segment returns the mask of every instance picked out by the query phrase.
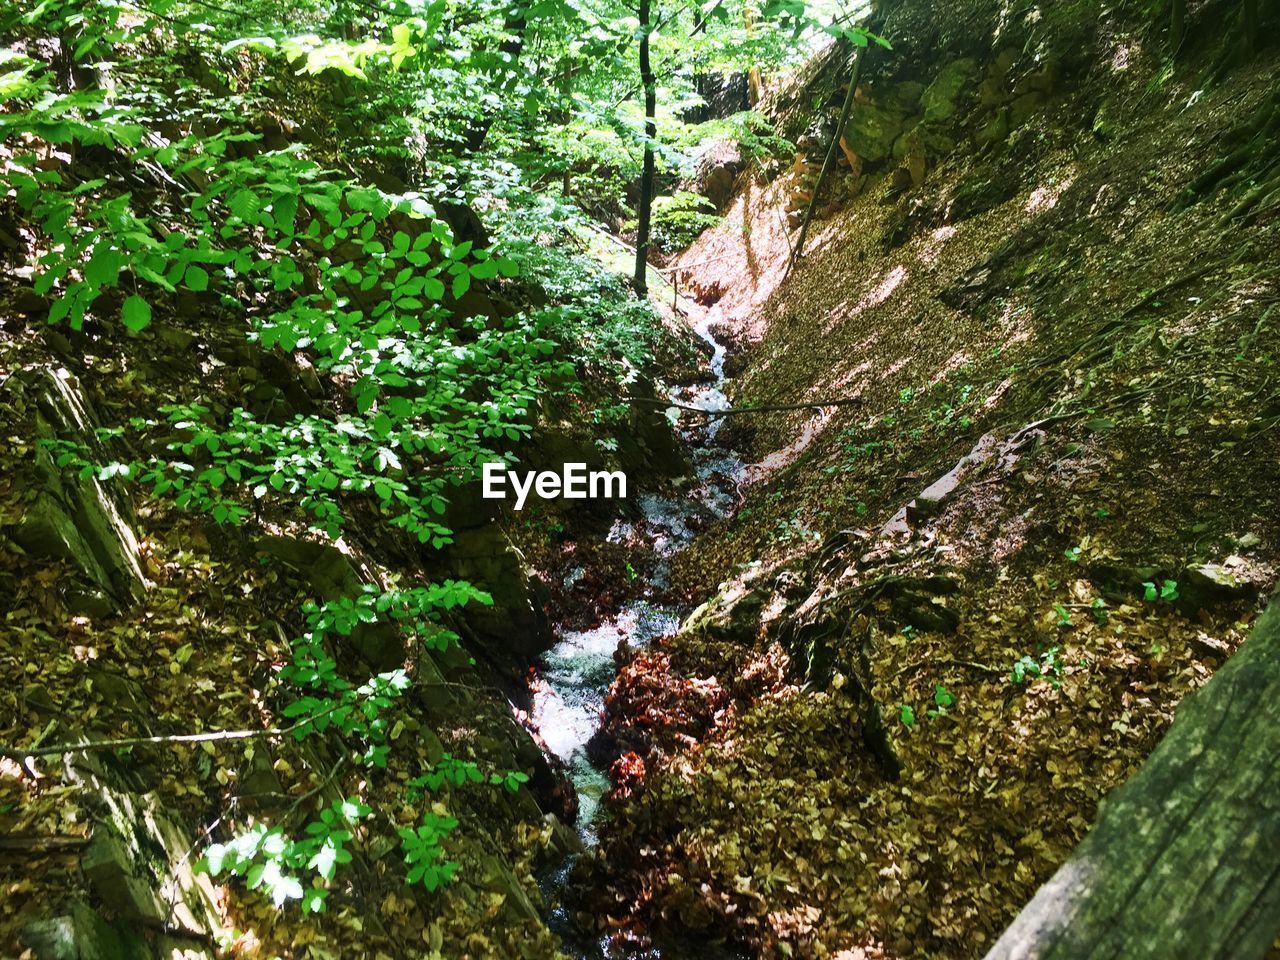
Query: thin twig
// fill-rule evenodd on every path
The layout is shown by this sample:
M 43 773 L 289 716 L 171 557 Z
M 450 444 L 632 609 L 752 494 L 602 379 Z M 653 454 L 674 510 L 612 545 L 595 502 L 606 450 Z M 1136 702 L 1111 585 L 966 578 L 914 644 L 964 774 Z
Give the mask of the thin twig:
M 895 679 L 908 672 L 927 665 L 964 667 L 995 675 L 1004 675 L 1006 671 L 1002 668 L 995 667 L 975 661 L 949 658 L 942 659 L 932 658 L 915 661 L 901 668 L 893 675 Z
M 86 753 L 150 745 L 184 744 L 282 737 L 294 732 L 335 710 L 343 704 L 338 704 L 320 714 L 308 717 L 286 728 L 272 728 L 248 730 L 220 731 L 198 734 L 189 734 L 128 738 L 72 744 L 64 744 L 23 749 L 0 746 L 0 755 L 15 759 L 71 753 Z

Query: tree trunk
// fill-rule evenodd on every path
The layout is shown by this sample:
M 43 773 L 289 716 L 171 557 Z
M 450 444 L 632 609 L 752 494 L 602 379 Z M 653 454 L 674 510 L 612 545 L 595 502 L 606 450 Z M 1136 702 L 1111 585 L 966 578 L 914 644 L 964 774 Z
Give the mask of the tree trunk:
M 1166 736 L 1134 777 L 1103 800 L 1097 823 L 1070 858 L 1038 892 L 987 955 L 987 960 L 1117 960 L 1245 960 L 1263 957 L 1280 932 L 1280 706 L 1280 595 L 1278 591 L 1247 641 L 1201 691 L 1186 699 Z
M 1186 7 L 1186 0 L 1171 0 L 1169 46 L 1170 55 L 1176 57 L 1182 45 L 1185 35 Z
M 513 77 L 524 49 L 524 35 L 528 27 L 527 11 L 522 0 L 518 0 L 508 11 L 503 28 L 508 37 L 499 45 L 499 51 L 506 59 L 506 68 Z M 494 115 L 491 111 L 469 127 L 463 139 L 462 146 L 467 153 L 477 153 L 483 145 L 495 119 Z
M 825 182 L 834 164 L 836 154 L 851 112 L 860 78 L 862 74 L 865 62 L 870 53 L 870 45 L 855 49 L 855 58 L 848 87 L 836 127 L 832 135 L 819 176 L 813 190 L 788 267 L 788 274 L 801 257 L 808 230 L 818 205 L 820 195 Z
M 644 150 L 638 209 L 638 221 L 635 270 L 633 285 L 638 296 L 647 295 L 647 256 L 650 240 L 650 224 L 655 178 L 655 159 L 653 143 L 656 138 L 656 81 L 650 60 L 651 0 L 639 0 L 639 15 L 641 34 L 639 49 L 639 64 L 645 100 Z

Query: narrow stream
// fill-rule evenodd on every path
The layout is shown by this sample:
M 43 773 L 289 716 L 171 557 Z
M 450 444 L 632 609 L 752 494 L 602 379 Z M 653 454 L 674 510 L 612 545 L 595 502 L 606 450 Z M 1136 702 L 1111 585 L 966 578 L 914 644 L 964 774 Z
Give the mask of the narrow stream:
M 637 650 L 676 632 L 687 610 L 660 601 L 670 585 L 672 558 L 692 540 L 704 521 L 727 516 L 737 503 L 737 488 L 745 474 L 745 465 L 730 451 L 715 442 L 724 418 L 684 415 L 678 428 L 694 466 L 693 481 L 676 495 L 643 494 L 635 499 L 642 518 L 634 522 L 616 520 L 608 539 L 624 543 L 641 523 L 654 555 L 640 598 L 625 602 L 615 616 L 588 630 L 563 632 L 563 639 L 545 655 L 546 667 L 533 694 L 533 719 L 549 749 L 564 761 L 578 794 L 580 807 L 577 829 L 588 849 L 596 845 L 601 799 L 611 785 L 606 771 L 591 764 L 586 746 L 601 725 L 605 694 L 616 673 L 614 654 L 621 641 Z M 730 405 L 723 391 L 726 348 L 711 335 L 704 318 L 694 323 L 694 331 L 713 348 L 709 364 L 712 381 L 670 390 L 669 398 L 674 402 L 707 410 L 726 410 Z M 575 943 L 572 919 L 559 900 L 573 865 L 571 860 L 544 881 L 544 891 L 553 905 L 548 922 L 565 940 L 565 949 L 582 960 L 606 956 L 606 943 Z M 645 957 L 658 957 L 657 952 L 647 951 Z

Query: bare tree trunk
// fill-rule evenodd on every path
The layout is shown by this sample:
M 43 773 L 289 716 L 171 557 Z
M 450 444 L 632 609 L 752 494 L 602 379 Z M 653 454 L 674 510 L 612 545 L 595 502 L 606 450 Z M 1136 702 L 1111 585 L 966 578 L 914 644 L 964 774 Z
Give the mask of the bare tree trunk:
M 1186 7 L 1186 0 L 1172 0 L 1170 13 L 1169 54 L 1176 57 L 1181 47 L 1185 37 Z
M 567 53 L 564 59 L 561 78 L 561 109 L 559 113 L 559 117 L 561 124 L 567 127 L 572 117 L 571 108 L 574 70 L 572 53 Z M 571 186 L 571 168 L 566 165 L 562 177 L 562 196 L 568 198 Z
M 1095 826 L 1059 871 L 1043 886 L 991 950 L 986 960 L 1247 960 L 1264 956 L 1280 931 L 1280 705 L 1280 595 L 1278 591 L 1245 644 L 1208 683 L 1182 705 L 1170 730 L 1136 775 L 1104 800 Z
M 854 51 L 856 59 L 852 70 L 848 88 L 838 121 L 829 144 L 819 176 L 812 193 L 788 267 L 789 273 L 801 257 L 810 224 L 817 208 L 822 189 L 832 167 L 852 109 L 856 92 L 865 62 L 870 53 L 870 44 Z
M 645 99 L 644 151 L 638 208 L 635 272 L 632 284 L 638 296 L 647 295 L 647 255 L 650 242 L 650 226 L 655 176 L 655 157 L 653 144 L 656 137 L 656 82 L 650 59 L 650 34 L 652 30 L 651 9 L 651 0 L 639 0 L 639 15 L 641 34 L 639 49 L 639 64 Z

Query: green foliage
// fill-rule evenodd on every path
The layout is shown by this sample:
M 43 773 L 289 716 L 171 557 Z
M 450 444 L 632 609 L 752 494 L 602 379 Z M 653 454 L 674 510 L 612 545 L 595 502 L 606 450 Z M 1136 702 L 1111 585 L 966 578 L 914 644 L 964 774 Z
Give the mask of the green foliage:
M 458 867 L 456 863 L 444 859 L 445 853 L 442 844 L 445 837 L 457 827 L 458 821 L 452 817 L 444 816 L 429 811 L 423 814 L 421 824 L 416 828 L 400 827 L 401 847 L 404 860 L 409 868 L 406 874 L 406 884 L 421 883 L 429 891 L 434 891 L 439 887 L 452 881 Z
M 777 133 L 771 121 L 762 114 L 752 111 L 745 111 L 689 127 L 679 143 L 693 155 L 700 153 L 709 144 L 720 140 L 734 144 L 743 160 L 760 159 L 776 157 L 789 161 L 795 156 L 795 145 Z
M 1154 581 L 1143 582 L 1144 594 L 1143 599 L 1148 602 L 1164 601 L 1171 602 L 1179 599 L 1178 584 L 1173 580 L 1165 579 L 1158 587 Z
M 944 686 L 939 684 L 935 686 L 934 699 L 934 706 L 927 710 L 927 716 L 932 719 L 945 715 L 956 702 L 956 697 Z
M 1054 688 L 1061 687 L 1062 663 L 1057 646 L 1051 646 L 1036 659 L 1029 655 L 1024 655 L 1015 661 L 1011 669 L 1010 679 L 1011 683 L 1018 686 L 1026 685 L 1041 679 L 1048 681 Z
M 699 194 L 686 191 L 680 191 L 672 196 L 659 197 L 655 199 L 652 212 L 652 241 L 664 253 L 676 252 L 690 245 L 702 232 L 719 223 L 720 219 L 710 202 Z
M 549 300 L 532 315 L 546 337 L 574 355 L 577 368 L 591 379 L 622 388 L 633 382 L 638 374 L 652 366 L 659 339 L 663 334 L 662 324 L 648 301 L 635 298 L 624 280 L 587 254 L 568 254 L 563 246 L 538 243 L 538 239 L 578 237 L 574 227 L 581 227 L 581 216 L 553 200 L 528 197 L 526 204 L 494 216 L 495 239 L 521 262 L 522 275 L 538 285 Z M 618 421 L 630 414 L 630 405 L 622 402 L 597 410 L 598 422 Z M 575 366 L 566 364 L 556 370 L 568 380 Z
M 947 714 L 949 710 L 956 702 L 956 697 L 944 685 L 936 684 L 934 688 L 933 704 L 926 709 L 926 716 L 931 719 L 936 719 Z M 913 727 L 917 721 L 915 709 L 909 704 L 903 703 L 899 705 L 898 716 L 899 720 L 904 726 Z
M 304 884 L 301 873 L 311 871 L 324 880 L 332 880 L 339 865 L 350 862 L 353 857 L 346 847 L 353 838 L 352 828 L 372 815 L 372 808 L 354 798 L 336 801 L 305 827 L 300 838 L 289 837 L 281 828 L 257 823 L 227 843 L 211 843 L 196 868 L 216 877 L 226 873 L 244 878 L 249 889 L 263 888 L 278 908 L 290 900 L 299 900 L 304 911 L 322 913 L 329 892 L 323 886 Z
M 501 786 L 509 792 L 517 792 L 520 786 L 529 780 L 528 775 L 520 771 L 492 772 L 486 776 L 476 762 L 457 758 L 446 751 L 429 772 L 408 781 L 408 796 L 411 801 L 420 797 L 423 791 L 438 792 L 445 783 L 457 787 L 471 783 L 476 784 L 487 783 L 493 786 Z
M 114 347 L 124 338 L 151 339 L 179 317 L 197 317 L 215 343 L 239 332 L 285 365 L 304 360 L 323 377 L 329 402 L 306 414 L 268 403 L 225 408 L 200 384 L 103 432 L 115 444 L 109 463 L 79 444 L 48 442 L 60 468 L 133 485 L 228 527 L 256 523 L 303 524 L 330 541 L 371 510 L 432 549 L 450 543 L 444 519 L 454 487 L 473 482 L 483 461 L 512 460 L 544 392 L 576 389 L 579 371 L 625 386 L 652 364 L 660 325 L 652 310 L 588 256 L 565 256 L 568 208 L 538 199 L 533 190 L 573 173 L 567 192 L 595 205 L 629 185 L 645 143 L 635 98 L 634 11 L 611 0 L 524 6 L 517 21 L 505 0 L 377 5 L 262 4 L 247 8 L 185 0 L 40 0 L 0 13 L 0 26 L 20 42 L 0 54 L 0 134 L 12 148 L 0 179 L 37 257 L 31 283 L 50 303 L 49 319 Z M 468 583 L 445 580 L 304 605 L 305 624 L 270 693 L 298 739 L 323 734 L 381 777 L 395 736 L 388 719 L 412 682 L 406 670 L 347 678 L 334 642 L 372 623 L 394 624 L 426 657 L 457 645 L 447 612 L 491 598 Z M 399 830 L 407 882 L 434 890 L 455 876 L 444 847 L 458 820 L 432 808 L 412 830 L 353 797 L 331 805 L 294 837 L 283 824 L 254 823 L 230 841 L 209 846 L 203 865 L 214 875 L 240 876 L 279 905 L 294 901 L 318 913 L 359 829 Z M 784 62 L 799 49 L 782 31 L 748 27 L 757 10 L 736 1 L 714 6 L 705 29 L 691 29 L 699 7 L 671 8 L 654 48 L 658 59 L 696 54 L 709 69 Z M 671 107 L 690 91 L 686 71 L 664 70 L 658 153 L 665 173 L 680 171 L 703 136 L 689 134 Z M 521 771 L 490 771 L 447 755 L 411 790 L 479 783 L 514 792 L 529 778 Z M 680 246 L 715 219 L 687 194 L 658 209 L 658 241 Z M 747 156 L 788 151 L 762 117 L 743 113 L 702 134 L 733 135 Z M 307 134 L 275 144 L 258 123 L 301 90 L 312 108 Z M 462 202 L 480 210 L 495 233 L 491 247 L 455 234 L 444 213 Z M 791 0 L 764 12 L 787 29 L 811 34 L 821 26 L 802 2 Z M 524 310 L 462 310 L 477 285 Z M 507 52 L 515 39 L 539 42 L 536 61 L 519 62 Z M 478 126 L 489 131 L 483 156 L 457 156 Z M 66 81 L 67 60 L 75 72 L 108 76 L 111 82 Z M 564 68 L 563 86 L 529 66 Z M 627 414 L 620 404 L 596 411 L 600 420 Z M 866 43 L 861 31 L 840 27 L 844 40 Z M 294 72 L 308 75 L 308 86 L 280 83 Z M 59 69 L 37 58 L 57 48 Z

